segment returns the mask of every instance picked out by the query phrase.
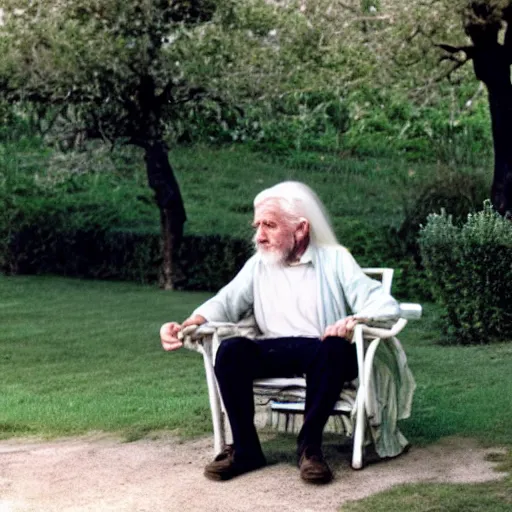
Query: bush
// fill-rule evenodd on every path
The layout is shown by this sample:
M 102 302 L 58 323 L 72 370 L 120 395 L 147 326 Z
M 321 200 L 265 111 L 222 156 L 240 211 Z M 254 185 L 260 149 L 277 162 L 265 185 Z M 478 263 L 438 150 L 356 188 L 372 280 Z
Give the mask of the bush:
M 429 215 L 433 213 L 439 213 L 443 210 L 452 216 L 453 221 L 458 224 L 464 221 L 469 213 L 473 213 L 479 210 L 482 204 L 487 197 L 487 192 L 490 188 L 487 178 L 484 174 L 477 172 L 469 173 L 441 167 L 434 176 L 418 186 L 404 198 L 403 209 L 403 220 L 397 228 L 392 230 L 392 237 L 400 246 L 401 255 L 411 255 L 420 269 L 420 258 L 418 243 L 418 235 L 421 226 L 425 224 Z
M 0 253 L 1 270 L 11 274 L 55 274 L 73 277 L 124 280 L 146 283 L 154 283 L 158 281 L 162 261 L 160 232 L 150 229 L 104 229 L 92 226 L 84 226 L 71 230 L 62 230 L 54 223 L 49 223 L 49 218 L 45 217 L 38 223 L 27 225 L 9 235 L 9 241 Z M 216 291 L 233 278 L 250 254 L 250 245 L 243 240 L 226 236 L 214 235 L 196 236 L 184 236 L 178 255 L 175 283 L 177 289 Z
M 28 226 L 12 235 L 8 256 L 9 266 L 3 270 L 15 274 L 55 274 L 74 277 L 128 280 L 144 283 L 157 281 L 158 271 L 160 237 L 158 233 L 124 230 L 78 229 L 71 231 L 64 231 L 38 226 Z
M 231 280 L 241 268 L 252 252 L 251 246 L 246 240 L 219 235 L 185 236 L 179 252 L 178 265 L 184 275 L 183 283 L 178 283 L 178 288 L 189 290 L 200 290 L 217 291 Z
M 512 331 L 512 314 L 510 310 L 512 295 L 512 223 L 504 219 L 494 212 L 489 202 L 485 202 L 483 211 L 468 215 L 466 223 L 461 226 L 454 225 L 452 217 L 444 212 L 429 216 L 427 224 L 420 232 L 420 245 L 422 258 L 431 283 L 434 296 L 445 309 L 444 325 L 449 343 L 483 343 L 509 336 Z

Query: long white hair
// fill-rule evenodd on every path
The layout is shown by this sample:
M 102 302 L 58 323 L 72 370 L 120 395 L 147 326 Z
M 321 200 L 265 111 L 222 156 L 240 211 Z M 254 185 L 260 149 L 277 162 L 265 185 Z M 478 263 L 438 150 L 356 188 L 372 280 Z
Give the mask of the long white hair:
M 254 208 L 272 199 L 278 203 L 284 214 L 297 220 L 302 217 L 308 220 L 310 227 L 310 232 L 311 242 L 316 245 L 340 245 L 333 230 L 326 210 L 323 204 L 314 191 L 309 187 L 303 183 L 294 181 L 285 181 L 262 191 L 254 199 Z

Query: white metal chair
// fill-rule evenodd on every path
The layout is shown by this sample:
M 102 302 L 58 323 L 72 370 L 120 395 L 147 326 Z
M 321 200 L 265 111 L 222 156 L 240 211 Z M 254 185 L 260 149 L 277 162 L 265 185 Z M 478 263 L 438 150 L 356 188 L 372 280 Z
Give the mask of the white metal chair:
M 397 420 L 407 418 L 410 414 L 415 382 L 407 364 L 405 354 L 396 336 L 404 327 L 409 319 L 421 318 L 422 309 L 419 304 L 401 303 L 401 316 L 393 325 L 382 327 L 373 325 L 358 324 L 354 331 L 354 342 L 356 346 L 359 376 L 342 393 L 333 411 L 331 429 L 342 431 L 353 439 L 352 468 L 357 469 L 363 468 L 363 453 L 365 444 L 373 443 L 378 455 L 382 457 L 396 456 L 404 450 L 408 443 L 397 427 Z M 256 337 L 255 325 L 246 319 L 238 324 L 210 323 L 199 326 L 188 326 L 180 335 L 185 341 L 185 347 L 199 352 L 203 355 L 213 424 L 215 453 L 221 452 L 226 443 L 226 431 L 228 426 L 214 372 L 215 353 L 223 339 L 237 335 Z M 306 382 L 304 378 L 278 378 L 274 379 L 262 379 L 254 381 L 255 402 L 265 406 L 267 415 L 266 424 L 279 430 L 296 431 L 300 428 L 300 422 L 295 419 L 304 412 Z M 373 278 L 379 278 L 387 292 L 391 290 L 393 268 L 364 268 L 365 273 Z

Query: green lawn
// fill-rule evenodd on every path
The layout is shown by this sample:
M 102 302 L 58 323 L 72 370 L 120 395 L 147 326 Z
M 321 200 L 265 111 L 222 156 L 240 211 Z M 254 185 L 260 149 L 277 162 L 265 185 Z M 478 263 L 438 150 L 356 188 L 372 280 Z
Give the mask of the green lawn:
M 29 435 L 48 436 L 71 435 L 100 430 L 119 433 L 127 439 L 134 439 L 148 432 L 164 429 L 185 437 L 208 433 L 211 429 L 208 402 L 201 356 L 185 350 L 166 354 L 160 347 L 158 331 L 164 321 L 185 318 L 193 307 L 205 299 L 207 294 L 170 292 L 128 283 L 77 280 L 57 277 L 0 277 L 0 438 Z M 487 445 L 504 446 L 510 450 L 503 462 L 512 469 L 512 392 L 511 361 L 512 343 L 472 347 L 452 347 L 439 345 L 440 335 L 436 324 L 439 313 L 438 307 L 426 303 L 422 321 L 410 323 L 401 337 L 418 384 L 412 417 L 402 423 L 402 429 L 413 444 L 427 444 L 449 435 L 470 436 Z M 449 510 L 510 510 L 512 503 L 512 481 L 510 477 L 500 482 L 475 486 L 447 486 L 436 485 L 404 486 L 348 506 L 347 510 L 385 511 L 404 510 L 440 511 Z
M 209 429 L 208 407 L 201 358 L 186 350 L 168 354 L 160 348 L 159 327 L 166 320 L 184 318 L 190 310 L 207 296 L 191 293 L 169 294 L 156 289 L 132 284 L 47 277 L 0 277 L 0 373 L 2 381 L 2 392 L 0 396 L 0 436 L 32 434 L 50 436 L 79 433 L 95 430 L 120 431 L 131 437 L 133 431 L 165 429 L 188 435 L 202 433 Z

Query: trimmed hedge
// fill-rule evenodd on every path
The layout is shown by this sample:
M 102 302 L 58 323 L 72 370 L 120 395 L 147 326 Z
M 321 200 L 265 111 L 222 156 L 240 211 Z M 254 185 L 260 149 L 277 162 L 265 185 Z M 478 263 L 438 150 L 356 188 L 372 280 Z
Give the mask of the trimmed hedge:
M 78 229 L 71 231 L 56 230 L 51 226 L 45 227 L 34 225 L 23 228 L 11 236 L 8 259 L 8 269 L 11 273 L 30 274 L 56 274 L 70 276 L 111 279 L 133 280 L 143 282 L 156 281 L 157 273 L 153 267 L 154 260 L 159 251 L 159 234 L 118 230 L 112 231 L 97 229 Z
M 444 213 L 430 215 L 426 225 L 420 232 L 420 247 L 423 261 L 432 286 L 433 295 L 445 309 L 444 326 L 448 342 L 464 344 L 487 343 L 496 338 L 501 340 L 511 338 L 512 326 L 512 314 L 510 307 L 512 299 L 512 223 L 494 212 L 489 202 L 485 202 L 483 211 L 468 215 L 467 220 L 463 225 L 458 226 L 453 223 L 451 216 Z
M 120 229 L 113 230 L 95 229 L 78 229 L 71 231 L 61 231 L 50 225 L 43 226 L 39 224 L 25 227 L 19 231 L 11 234 L 6 252 L 3 256 L 3 271 L 12 274 L 54 274 L 77 277 L 136 281 L 142 283 L 153 283 L 158 281 L 161 262 L 161 250 L 160 233 L 150 230 L 140 230 Z M 251 253 L 250 244 L 240 239 L 217 235 L 195 235 L 184 237 L 177 259 L 177 270 L 175 278 L 176 288 L 188 290 L 217 290 L 226 284 L 242 266 Z
M 182 283 L 177 279 L 177 287 L 188 290 L 202 290 L 217 291 L 231 280 L 242 267 L 253 252 L 252 246 L 248 241 L 221 235 L 195 235 L 191 236 L 185 236 L 178 255 L 178 272 L 182 270 L 184 279 Z

